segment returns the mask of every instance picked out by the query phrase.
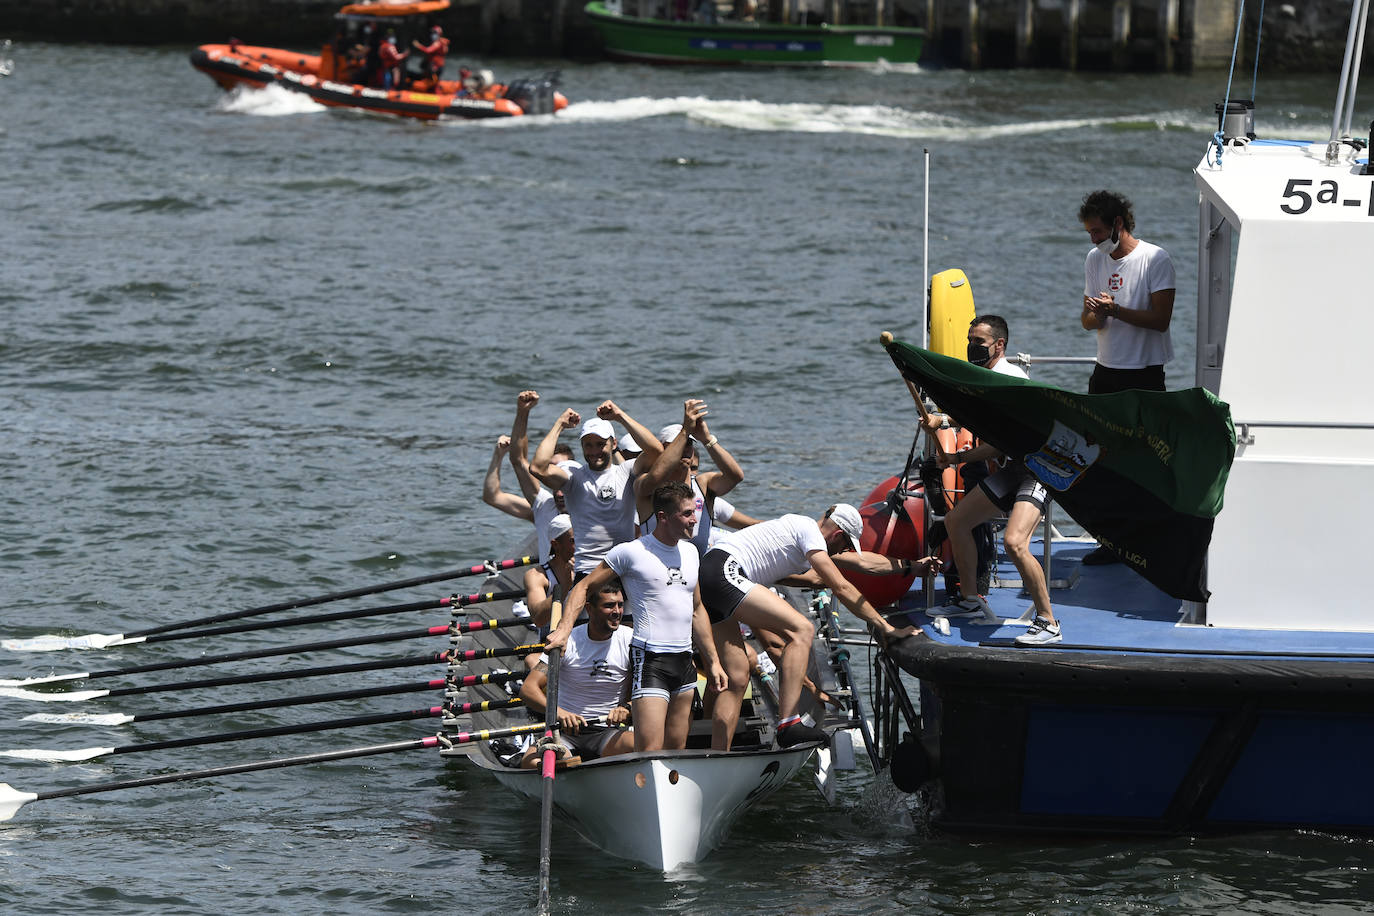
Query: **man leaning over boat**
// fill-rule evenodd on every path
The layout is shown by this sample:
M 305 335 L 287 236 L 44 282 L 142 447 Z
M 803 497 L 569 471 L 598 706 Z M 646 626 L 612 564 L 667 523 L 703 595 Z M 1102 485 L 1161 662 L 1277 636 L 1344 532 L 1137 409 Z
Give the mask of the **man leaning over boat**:
M 622 727 L 630 717 L 629 685 L 631 628 L 621 626 L 625 604 L 621 581 L 613 579 L 604 582 L 587 602 L 588 622 L 570 631 L 560 664 L 558 698 L 559 741 L 571 754 L 587 760 L 633 752 L 634 734 Z M 524 681 L 520 694 L 527 708 L 543 718 L 547 705 L 547 663 L 541 659 Z M 525 752 L 520 765 L 529 769 L 538 765 L 543 750 L 535 744 Z M 599 717 L 606 724 L 588 728 L 586 719 Z

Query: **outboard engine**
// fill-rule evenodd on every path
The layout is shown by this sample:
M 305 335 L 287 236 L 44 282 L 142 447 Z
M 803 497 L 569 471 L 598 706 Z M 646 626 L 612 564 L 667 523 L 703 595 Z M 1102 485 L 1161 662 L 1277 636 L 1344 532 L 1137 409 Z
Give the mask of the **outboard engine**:
M 559 72 L 552 71 L 540 77 L 512 80 L 507 86 L 504 97 L 520 106 L 526 115 L 540 114 L 552 114 L 555 109 L 555 88 L 559 80 Z

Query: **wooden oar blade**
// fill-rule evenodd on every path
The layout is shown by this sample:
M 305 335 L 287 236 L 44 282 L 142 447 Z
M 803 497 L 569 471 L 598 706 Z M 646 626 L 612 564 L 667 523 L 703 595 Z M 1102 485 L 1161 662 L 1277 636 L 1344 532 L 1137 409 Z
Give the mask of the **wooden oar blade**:
M 48 702 L 78 702 L 101 698 L 109 695 L 109 690 L 96 690 L 61 692 L 51 692 L 33 691 L 14 688 L 0 687 L 0 697 Z
M 135 720 L 133 715 L 118 713 L 98 714 L 76 713 L 36 713 L 22 717 L 21 721 L 28 721 L 66 725 L 88 725 L 117 726 L 126 724 Z
M 115 747 L 93 747 L 81 749 L 64 750 L 48 749 L 20 749 L 0 750 L 0 756 L 21 759 L 45 762 L 82 762 L 115 753 Z
M 76 649 L 103 649 L 123 641 L 123 634 L 87 634 L 79 636 L 67 637 L 54 634 L 45 634 L 40 636 L 24 639 L 8 639 L 0 642 L 0 648 L 11 651 L 43 652 Z
M 0 783 L 0 822 L 11 820 L 25 804 L 38 799 L 38 795 L 34 793 L 21 792 L 5 783 Z
M 32 685 L 82 679 L 89 676 L 89 671 L 79 673 L 72 673 L 35 678 L 29 678 L 16 680 L 12 679 L 0 679 L 0 687 L 22 687 Z

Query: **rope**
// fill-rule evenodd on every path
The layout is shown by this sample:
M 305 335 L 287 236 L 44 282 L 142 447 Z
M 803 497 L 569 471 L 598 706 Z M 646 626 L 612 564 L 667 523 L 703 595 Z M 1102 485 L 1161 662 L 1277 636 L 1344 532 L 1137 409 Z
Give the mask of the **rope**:
M 1226 91 L 1222 107 L 1221 120 L 1222 124 L 1229 109 L 1232 84 L 1244 20 L 1245 0 L 1238 0 L 1237 22 L 1228 76 Z M 1215 156 L 1214 164 L 1218 169 L 1221 165 L 1225 139 L 1221 122 L 1213 135 L 1211 148 L 1207 159 L 1211 164 L 1213 151 Z

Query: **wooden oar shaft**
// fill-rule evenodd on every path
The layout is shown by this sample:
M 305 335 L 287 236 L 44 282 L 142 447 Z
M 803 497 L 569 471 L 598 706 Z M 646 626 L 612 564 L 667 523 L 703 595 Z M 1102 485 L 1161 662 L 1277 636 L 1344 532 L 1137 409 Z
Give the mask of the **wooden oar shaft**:
M 505 648 L 453 651 L 449 652 L 450 659 L 455 662 L 523 655 L 543 650 L 545 644 L 537 643 Z
M 374 687 L 312 694 L 300 696 L 208 706 L 190 709 L 133 715 L 133 721 L 145 722 L 275 708 L 357 699 L 441 689 L 447 686 L 447 678 L 437 678 L 428 680 Z
M 525 675 L 521 672 L 493 672 L 489 674 L 457 676 L 451 676 L 449 682 L 455 687 L 467 687 L 486 684 L 500 684 L 523 679 Z
M 450 597 L 381 607 L 317 615 L 298 619 L 249 623 L 177 632 L 151 636 L 141 641 L 148 643 L 164 642 L 224 635 L 340 621 L 446 607 L 453 601 Z
M 275 759 L 250 762 L 207 769 L 180 772 L 100 784 L 86 785 L 36 794 L 36 801 L 171 783 L 175 782 L 316 763 L 439 746 L 441 741 L 437 735 L 406 741 Z
M 406 640 L 446 634 L 450 631 L 448 624 L 419 629 L 338 639 L 269 649 L 255 650 L 189 659 L 185 659 L 79 674 L 69 679 L 96 679 L 255 659 Z M 30 683 L 42 683 L 45 678 L 32 679 Z
M 224 622 L 247 617 L 310 606 L 459 578 L 487 573 L 491 567 L 500 571 L 533 564 L 538 558 L 526 556 L 475 565 L 470 567 L 376 585 L 342 591 L 314 597 L 289 601 L 177 623 L 164 625 L 124 634 L 127 637 L 149 636 L 184 628 Z
M 194 746 L 346 728 L 443 716 L 443 706 L 434 706 L 409 711 L 368 715 L 306 723 L 245 730 L 202 736 L 196 736 L 115 747 L 109 751 L 113 754 L 123 754 Z
M 229 676 L 159 685 L 151 685 L 111 689 L 105 696 L 111 698 L 177 690 L 205 688 L 351 673 L 448 662 L 448 652 L 440 652 L 413 656 L 394 657 L 389 659 L 289 670 Z

